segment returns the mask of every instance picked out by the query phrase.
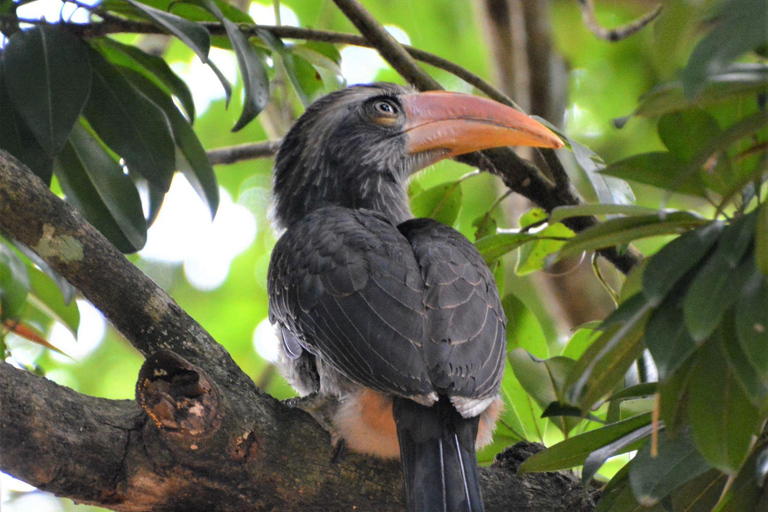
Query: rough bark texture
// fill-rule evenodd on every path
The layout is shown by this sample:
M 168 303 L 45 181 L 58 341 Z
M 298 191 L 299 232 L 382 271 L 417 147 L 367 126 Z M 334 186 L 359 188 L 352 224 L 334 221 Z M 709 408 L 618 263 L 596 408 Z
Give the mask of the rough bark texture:
M 0 365 L 0 469 L 39 488 L 79 501 L 121 511 L 396 510 L 402 509 L 402 481 L 398 463 L 347 452 L 338 455 L 329 435 L 307 412 L 277 401 L 257 388 L 222 348 L 163 291 L 131 264 L 72 208 L 50 192 L 45 184 L 4 151 L 0 150 L 0 231 L 31 248 L 81 291 L 133 345 L 148 357 L 138 377 L 136 401 L 91 398 L 4 363 Z M 506 451 L 492 467 L 481 470 L 488 511 L 588 511 L 594 508 L 593 500 L 569 474 L 540 474 L 515 476 L 516 467 L 532 447 L 523 444 Z

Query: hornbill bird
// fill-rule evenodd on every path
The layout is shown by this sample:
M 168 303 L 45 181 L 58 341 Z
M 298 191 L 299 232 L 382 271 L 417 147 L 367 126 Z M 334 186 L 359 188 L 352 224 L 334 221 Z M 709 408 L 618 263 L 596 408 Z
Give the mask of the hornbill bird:
M 405 187 L 413 173 L 441 159 L 498 146 L 519 145 L 560 148 L 561 140 L 536 121 L 509 107 L 475 96 L 445 92 L 419 93 L 398 85 L 380 83 L 351 87 L 328 95 L 311 105 L 286 135 L 276 157 L 274 169 L 274 216 L 278 229 L 284 230 L 272 253 L 268 276 L 269 316 L 282 338 L 279 366 L 291 384 L 301 393 L 337 396 L 339 404 L 332 421 L 352 450 L 401 458 L 409 511 L 479 511 L 483 509 L 474 448 L 489 441 L 501 404 L 499 393 L 506 351 L 505 318 L 493 276 L 473 244 L 456 230 L 432 220 L 411 217 Z

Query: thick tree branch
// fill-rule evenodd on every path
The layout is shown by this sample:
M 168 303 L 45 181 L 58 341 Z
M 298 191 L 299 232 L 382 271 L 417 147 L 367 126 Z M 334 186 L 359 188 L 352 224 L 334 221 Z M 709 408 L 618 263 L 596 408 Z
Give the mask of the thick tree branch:
M 398 463 L 351 453 L 337 458 L 328 433 L 304 411 L 287 406 L 258 390 L 217 343 L 161 290 L 121 255 L 71 207 L 50 192 L 44 183 L 6 152 L 0 150 L 0 230 L 32 249 L 95 304 L 138 349 L 149 356 L 140 373 L 137 388 L 138 403 L 91 398 L 0 362 L 0 428 L 0 469 L 45 490 L 80 501 L 122 511 L 352 510 L 400 510 L 402 506 L 402 481 Z M 573 477 L 559 474 L 528 475 L 520 479 L 513 474 L 527 452 L 508 451 L 493 467 L 481 470 L 487 510 L 521 512 L 541 511 L 593 511 L 594 501 L 582 491 Z

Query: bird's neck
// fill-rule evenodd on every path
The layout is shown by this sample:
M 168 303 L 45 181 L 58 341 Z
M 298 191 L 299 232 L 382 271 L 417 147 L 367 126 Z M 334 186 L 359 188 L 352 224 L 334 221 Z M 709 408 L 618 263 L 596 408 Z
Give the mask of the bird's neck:
M 368 209 L 382 214 L 395 226 L 413 217 L 408 204 L 405 183 L 393 178 L 391 174 L 374 170 L 356 169 L 351 172 L 342 173 L 328 170 L 317 170 L 306 173 L 294 173 L 293 176 L 303 176 L 305 179 L 291 183 L 291 193 L 283 192 L 276 182 L 275 193 L 275 214 L 279 227 L 286 228 L 313 211 L 328 206 L 340 206 L 352 209 Z

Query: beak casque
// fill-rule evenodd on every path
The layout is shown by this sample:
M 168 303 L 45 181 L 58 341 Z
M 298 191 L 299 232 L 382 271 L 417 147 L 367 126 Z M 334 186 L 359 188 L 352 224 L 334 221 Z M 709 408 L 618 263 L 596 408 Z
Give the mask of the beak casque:
M 438 159 L 447 158 L 489 148 L 508 146 L 527 146 L 560 149 L 564 144 L 557 135 L 537 121 L 518 111 L 492 100 L 466 94 L 439 91 L 404 95 L 400 97 L 407 118 L 404 130 L 408 137 L 407 150 L 410 155 L 431 150 L 443 150 Z

